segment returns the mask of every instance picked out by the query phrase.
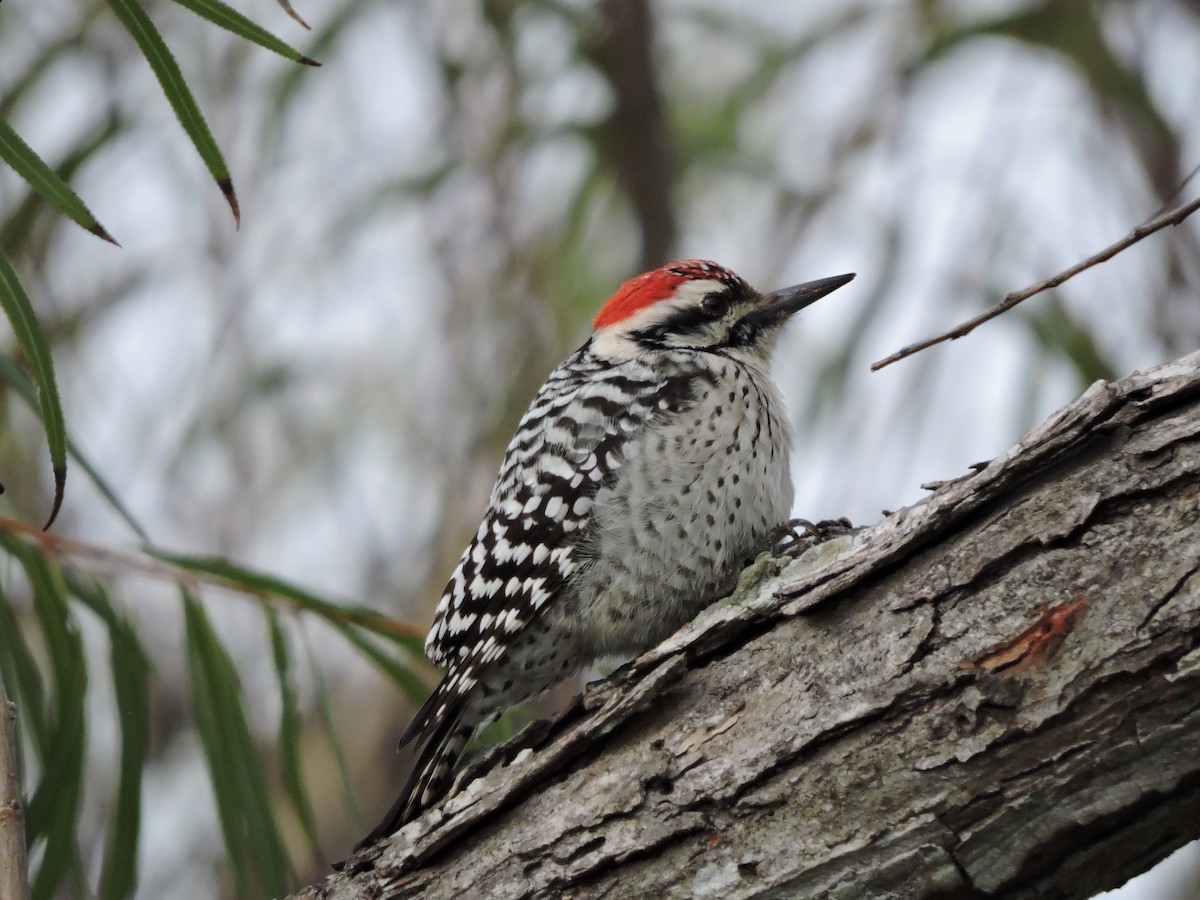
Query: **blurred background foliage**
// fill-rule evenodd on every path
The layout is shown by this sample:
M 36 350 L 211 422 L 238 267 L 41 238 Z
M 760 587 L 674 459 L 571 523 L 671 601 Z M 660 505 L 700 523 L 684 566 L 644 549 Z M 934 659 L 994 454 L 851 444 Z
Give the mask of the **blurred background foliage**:
M 270 0 L 237 0 L 233 6 L 323 66 L 305 69 L 194 16 L 204 2 L 10 1 L 0 4 L 0 119 L 77 193 L 124 249 L 95 240 L 8 168 L 0 170 L 0 250 L 22 286 L 56 368 L 71 476 L 54 531 L 39 531 L 53 500 L 37 354 L 16 328 L 0 339 L 0 678 L 18 705 L 34 896 L 271 896 L 321 876 L 388 804 L 401 773 L 393 741 L 436 674 L 420 658 L 422 635 L 439 592 L 484 504 L 508 435 L 546 371 L 587 336 L 589 316 L 623 278 L 677 256 L 715 257 L 763 288 L 854 270 L 859 279 L 793 327 L 779 355 L 778 375 L 796 419 L 797 514 L 868 522 L 921 496 L 919 485 L 996 454 L 1091 382 L 1171 359 L 1200 345 L 1200 231 L 1192 221 L 1157 236 L 965 338 L 870 376 L 866 365 L 1088 255 L 1171 203 L 1200 155 L 1200 4 L 1192 0 L 917 0 L 736 3 L 732 0 L 446 0 L 430 4 L 351 0 L 302 8 L 310 33 Z M 129 31 L 141 9 L 172 54 L 213 143 L 184 128 Z M 1200 879 L 1191 847 L 1154 883 L 1126 896 L 1195 896 Z M 241 202 L 240 232 L 213 180 Z

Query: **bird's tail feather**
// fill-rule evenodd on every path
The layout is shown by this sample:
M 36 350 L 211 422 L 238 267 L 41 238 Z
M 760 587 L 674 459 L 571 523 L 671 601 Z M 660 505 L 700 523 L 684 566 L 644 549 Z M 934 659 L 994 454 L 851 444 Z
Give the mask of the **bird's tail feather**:
M 417 756 L 398 798 L 383 819 L 354 849 L 360 849 L 394 833 L 444 796 L 451 786 L 455 766 L 475 730 L 475 723 L 464 720 L 462 706 L 448 706 L 438 710 L 439 715 L 431 717 L 428 711 L 440 706 L 444 698 L 436 691 L 414 720 L 414 725 L 423 718 L 434 718 L 433 727 L 425 740 L 418 742 Z

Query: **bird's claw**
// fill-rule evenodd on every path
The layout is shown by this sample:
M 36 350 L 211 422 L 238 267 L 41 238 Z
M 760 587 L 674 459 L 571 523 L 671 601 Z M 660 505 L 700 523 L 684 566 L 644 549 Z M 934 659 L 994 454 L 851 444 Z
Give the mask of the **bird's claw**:
M 812 546 L 853 531 L 854 527 L 847 517 L 838 518 L 822 520 L 815 523 L 803 518 L 794 518 L 780 526 L 775 533 L 771 548 L 774 556 L 795 556 Z

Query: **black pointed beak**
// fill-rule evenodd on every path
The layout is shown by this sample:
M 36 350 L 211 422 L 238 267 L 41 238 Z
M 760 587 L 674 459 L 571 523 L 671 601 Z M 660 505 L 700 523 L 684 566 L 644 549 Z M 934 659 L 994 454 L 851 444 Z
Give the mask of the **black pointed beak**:
M 810 305 L 833 291 L 853 280 L 856 274 L 851 273 L 818 280 L 782 289 L 766 295 L 761 306 L 745 316 L 743 320 L 759 326 L 767 326 L 780 323 L 798 311 Z

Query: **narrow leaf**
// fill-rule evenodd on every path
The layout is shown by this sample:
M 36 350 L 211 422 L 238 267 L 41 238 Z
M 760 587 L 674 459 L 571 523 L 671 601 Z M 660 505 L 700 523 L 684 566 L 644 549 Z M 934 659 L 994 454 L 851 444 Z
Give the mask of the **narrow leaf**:
M 109 484 L 67 434 L 66 445 L 68 454 L 83 470 L 97 489 L 115 511 L 144 542 L 149 540 L 148 534 L 124 504 Z M 33 385 L 8 354 L 0 350 L 0 378 L 9 383 L 17 392 L 28 406 L 36 411 L 40 408 L 36 390 Z
M 85 583 L 65 572 L 64 576 L 69 592 L 102 620 L 108 628 L 113 685 L 121 736 L 121 750 L 116 794 L 107 834 L 105 855 L 100 879 L 99 900 L 119 900 L 133 896 L 136 889 L 143 773 L 145 769 L 149 739 L 149 681 L 151 666 L 138 638 L 136 627 L 130 620 L 118 612 L 99 583 Z
M 321 65 L 312 60 L 220 0 L 175 0 L 176 3 L 232 33 L 296 62 L 313 67 Z
M 240 209 L 225 160 L 179 68 L 178 64 L 148 16 L 135 0 L 108 0 L 109 5 L 138 45 L 160 83 L 166 97 L 186 132 L 230 206 L 236 224 L 240 226 Z
M 75 840 L 84 773 L 86 741 L 84 704 L 87 688 L 86 656 L 76 620 L 67 601 L 61 576 L 42 554 L 26 543 L 20 542 L 18 557 L 33 590 L 33 606 L 46 646 L 53 689 L 50 700 L 50 738 L 40 779 L 28 804 L 27 817 L 27 838 L 30 844 L 44 837 L 43 854 L 30 891 L 33 900 L 48 900 L 57 894 L 65 877 L 81 869 Z
M 70 148 L 54 167 L 54 171 L 61 180 L 70 183 L 82 167 L 115 138 L 125 126 L 115 110 Z M 22 242 L 32 230 L 34 221 L 46 205 L 37 193 L 30 191 L 12 209 L 6 209 L 0 229 L 0 246 L 10 247 Z M 0 115 L 3 115 L 4 102 L 11 98 L 11 93 L 0 100 Z
M 248 891 L 249 864 L 265 892 L 271 896 L 285 896 L 292 870 L 271 805 L 266 776 L 248 724 L 236 671 L 199 602 L 183 587 L 187 646 L 196 724 L 207 759 L 226 847 L 243 895 Z
M 332 710 L 328 691 L 323 672 L 312 646 L 305 633 L 305 651 L 307 661 L 314 678 L 316 701 L 322 729 L 333 753 L 343 796 L 357 830 L 362 831 L 366 828 L 354 789 L 344 749 L 333 720 Z
M 115 245 L 120 246 L 112 237 L 65 181 L 4 121 L 0 118 L 0 158 L 9 164 L 32 188 L 69 218 L 91 233 Z
M 201 557 L 176 554 L 154 548 L 146 548 L 146 552 L 158 559 L 183 569 L 223 580 L 241 589 L 282 598 L 335 624 L 353 624 L 394 642 L 418 656 L 423 658 L 424 631 L 409 623 L 398 621 L 362 606 L 346 606 L 327 600 L 288 582 L 247 568 L 218 557 Z
M 220 728 L 219 719 L 214 710 L 220 701 L 219 688 L 212 681 L 209 645 L 216 639 L 209 637 L 211 626 L 203 609 L 186 589 L 181 588 L 184 604 L 187 654 L 192 696 L 193 718 L 208 764 L 211 785 L 228 861 L 232 868 L 238 896 L 246 896 L 249 891 L 247 849 L 244 842 L 243 817 L 240 813 L 240 790 L 234 769 L 227 757 L 227 747 Z
M 133 896 L 137 886 L 138 854 L 141 821 L 142 779 L 146 764 L 149 739 L 149 666 L 138 640 L 136 628 L 125 620 L 120 626 L 110 630 L 110 662 L 121 733 L 121 751 L 115 804 L 110 819 L 99 893 L 100 900 L 117 900 Z
M 309 797 L 304 785 L 300 761 L 301 717 L 291 679 L 292 662 L 287 636 L 276 612 L 267 606 L 266 613 L 271 639 L 274 665 L 280 692 L 281 709 L 278 742 L 282 765 L 282 776 L 289 798 L 302 826 L 315 858 L 319 862 L 324 858 L 318 843 L 315 821 Z
M 419 705 L 429 696 L 429 690 L 424 683 L 380 648 L 366 635 L 361 633 L 354 626 L 337 623 L 332 623 L 348 642 L 355 646 L 415 704 Z
M 29 737 L 33 752 L 39 763 L 43 763 L 50 746 L 50 724 L 42 675 L 17 619 L 11 600 L 0 590 L 0 646 L 5 649 L 0 655 L 0 676 L 8 687 L 11 698 L 17 703 L 24 733 Z M 0 532 L 5 548 L 9 548 L 8 540 L 17 541 L 14 537 Z
M 66 448 L 65 425 L 51 357 L 45 337 L 29 299 L 5 255 L 0 251 L 0 304 L 11 322 L 13 330 L 33 372 L 38 391 L 39 411 L 47 437 L 55 481 L 55 494 L 50 516 L 44 527 L 48 529 L 56 518 L 62 502 L 66 475 Z

